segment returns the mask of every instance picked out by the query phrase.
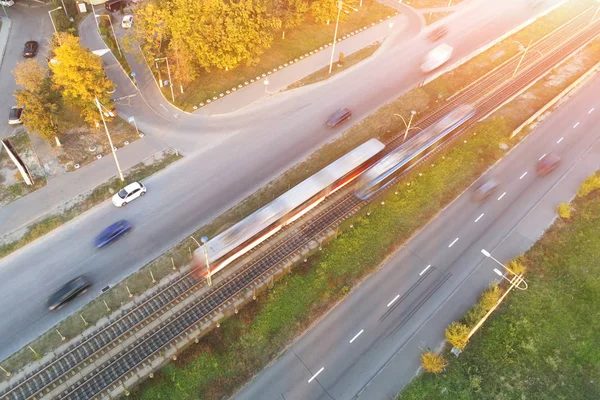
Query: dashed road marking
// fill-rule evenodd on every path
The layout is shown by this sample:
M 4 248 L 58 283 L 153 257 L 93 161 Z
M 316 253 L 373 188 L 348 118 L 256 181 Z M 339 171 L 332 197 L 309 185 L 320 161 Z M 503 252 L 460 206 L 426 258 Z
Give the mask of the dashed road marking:
M 581 123 L 578 122 L 572 127 L 575 128 Z
M 447 247 L 449 248 L 453 246 L 459 239 L 458 237 Z
M 506 194 L 506 192 L 505 192 L 496 200 L 501 200 Z
M 556 143 L 558 144 L 562 142 L 564 138 L 565 137 L 561 137 Z
M 540 161 L 547 155 L 545 153 L 537 160 Z
M 387 305 L 388 309 L 400 296 L 400 295 L 396 295 Z
M 161 107 L 166 111 L 168 112 L 168 110 L 162 103 L 158 105 L 160 105 L 160 107 Z
M 176 118 L 178 118 L 179 114 L 174 114 L 172 115 Z
M 484 215 L 484 213 L 483 213 L 473 222 L 478 222 Z
M 521 180 L 522 179 L 526 176 L 528 172 L 524 172 L 520 177 L 519 179 Z
M 594 110 L 596 108 L 591 108 L 588 112 L 588 114 L 591 114 Z
M 349 342 L 349 343 L 353 343 L 364 331 L 364 329 L 361 329 L 360 332 L 357 333 Z
M 431 266 L 431 264 L 429 264 L 424 270 L 423 269 L 419 275 L 420 276 L 422 276 Z
M 309 382 L 307 383 L 311 383 L 324 369 L 324 367 L 323 367 L 307 381 Z

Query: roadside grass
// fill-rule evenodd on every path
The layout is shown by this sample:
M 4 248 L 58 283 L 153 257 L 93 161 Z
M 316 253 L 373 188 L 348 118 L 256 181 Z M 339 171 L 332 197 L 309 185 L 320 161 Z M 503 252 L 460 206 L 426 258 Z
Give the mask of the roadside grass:
M 57 214 L 49 216 L 29 227 L 24 235 L 16 241 L 0 246 L 0 259 L 46 234 L 109 198 L 121 188 L 123 184 L 117 177 L 113 177 L 107 182 L 97 187 L 89 193 L 85 194 L 72 205 L 68 209 L 62 210 Z M 142 180 L 164 168 L 181 157 L 173 153 L 167 153 L 162 158 L 147 165 L 143 162 L 137 164 L 130 169 L 125 174 L 126 181 L 135 181 Z
M 307 76 L 285 88 L 288 90 L 316 83 L 327 79 L 345 70 L 371 56 L 379 47 L 382 43 L 377 42 L 349 55 L 345 55 L 341 63 L 335 61 L 330 75 L 328 66 Z
M 26 132 L 20 132 L 8 138 L 15 151 L 26 165 L 30 173 L 33 177 L 34 184 L 30 186 L 25 183 L 13 162 L 4 148 L 0 145 L 0 206 L 5 205 L 42 187 L 46 185 L 46 179 L 43 168 L 40 164 L 31 145 L 29 137 Z
M 394 113 L 406 116 L 414 109 L 420 114 L 436 108 L 439 100 L 435 88 L 439 80 L 450 80 L 460 78 L 461 73 L 470 73 L 469 80 L 463 79 L 466 83 L 493 67 L 486 69 L 476 69 L 447 74 L 426 86 L 412 90 L 381 108 L 371 115 L 348 130 L 337 140 L 326 145 L 303 162 L 287 171 L 273 181 L 192 234 L 195 237 L 207 236 L 212 237 L 269 202 L 295 185 L 370 138 L 379 138 L 384 141 L 395 135 L 404 128 L 401 121 Z M 205 336 L 198 346 L 194 346 L 178 356 L 179 361 L 200 358 L 196 364 L 199 371 L 204 366 L 209 366 L 209 370 L 204 370 L 202 376 L 194 375 L 196 382 L 208 382 L 211 376 L 218 376 L 220 380 L 210 382 L 210 389 L 201 389 L 209 391 L 207 399 L 218 398 L 226 393 L 231 393 L 235 388 L 234 381 L 241 385 L 246 379 L 272 359 L 272 355 L 277 354 L 283 343 L 287 343 L 311 321 L 300 319 L 307 317 L 306 314 L 282 316 L 276 313 L 280 307 L 286 314 L 292 311 L 281 305 L 269 306 L 270 317 L 278 321 L 282 318 L 299 318 L 289 325 L 281 324 L 285 332 L 270 330 L 270 334 L 273 339 L 273 348 L 265 354 L 257 353 L 257 358 L 241 359 L 235 354 L 219 352 L 225 345 L 229 346 L 233 342 L 230 337 L 238 337 L 252 328 L 253 322 L 263 310 L 263 304 L 284 295 L 279 293 L 285 291 L 289 279 L 297 279 L 301 275 L 310 275 L 314 268 L 310 267 L 316 262 L 311 260 L 305 267 L 296 267 L 294 275 L 285 278 L 268 294 L 259 298 L 255 305 L 247 306 L 239 311 L 240 318 L 231 318 L 225 321 L 220 328 Z M 190 262 L 191 254 L 197 246 L 192 239 L 186 239 L 158 258 L 146 265 L 137 273 L 131 276 L 93 302 L 87 305 L 82 313 L 91 324 L 98 320 L 88 316 L 93 313 L 99 318 L 109 314 L 101 300 L 105 299 L 112 310 L 129 300 L 124 285 L 141 289 L 133 291 L 135 295 L 151 286 L 143 283 L 148 281 L 149 270 L 153 272 L 158 281 L 173 271 L 172 262 L 178 267 Z M 176 398 L 184 393 L 183 386 L 174 384 L 168 371 L 174 371 L 180 374 L 191 374 L 187 368 L 180 373 L 180 363 L 168 365 L 151 381 L 144 383 L 141 389 L 137 389 L 134 397 L 143 398 L 155 398 L 152 393 L 168 394 L 166 398 Z M 327 304 L 315 303 L 316 311 L 310 315 L 316 318 L 333 302 L 348 291 L 353 283 L 369 272 L 369 267 L 364 271 L 358 268 L 363 275 L 346 275 L 349 267 L 345 269 L 334 271 L 336 278 L 330 282 L 330 287 L 336 287 L 346 277 L 346 284 L 342 286 L 341 292 L 325 293 L 328 297 L 319 298 Z M 498 134 L 507 143 L 512 127 L 505 118 L 495 118 L 493 122 L 487 123 L 479 127 L 492 142 Z M 463 187 L 482 172 L 475 168 L 485 168 L 494 161 L 489 159 L 481 149 L 477 165 L 472 165 L 471 175 L 464 175 L 467 171 L 460 171 L 459 175 L 463 176 Z M 459 186 L 448 184 L 455 192 L 447 192 L 439 199 L 432 198 L 433 203 L 429 203 L 423 213 L 437 211 L 441 205 L 451 200 L 459 191 Z M 25 360 L 32 355 L 26 353 L 26 348 L 15 355 L 24 353 L 27 355 L 10 363 L 10 370 L 15 371 L 22 367 Z M 415 176 L 420 169 L 402 179 L 411 183 L 408 190 L 399 191 L 399 193 L 413 193 L 415 180 L 423 179 Z M 407 229 L 423 223 L 428 219 L 426 214 L 422 218 L 407 221 Z M 232 323 L 227 342 L 222 342 L 219 335 Z M 294 301 L 300 301 L 303 294 L 299 293 L 297 298 L 287 299 L 293 308 Z M 497 145 L 493 151 L 494 157 L 499 158 L 501 153 Z M 371 219 L 364 217 L 356 217 L 364 224 L 368 224 Z M 260 314 L 262 323 L 268 324 L 268 317 Z M 399 231 L 396 240 L 400 244 L 402 231 Z M 336 265 L 329 263 L 325 270 L 333 269 Z M 168 392 L 170 383 L 175 385 L 172 392 Z M 353 246 L 359 247 L 359 243 L 347 242 Z M 343 234 L 350 235 L 358 231 L 354 230 Z M 297 285 L 308 285 L 305 280 Z M 78 315 L 68 318 L 79 320 Z M 48 345 L 47 351 L 56 348 Z M 497 128 L 497 133 L 487 132 Z M 245 378 L 237 377 L 238 373 L 242 374 Z M 447 150 L 438 156 L 444 157 Z M 248 343 L 245 337 L 239 340 Z M 233 367 L 239 368 L 234 371 L 228 368 Z M 71 326 L 75 326 L 79 322 L 75 321 Z M 299 303 L 298 309 L 305 306 Z M 518 121 L 519 125 L 526 117 Z M 380 242 L 375 246 L 384 246 Z M 329 274 L 322 279 L 329 279 Z M 438 161 L 435 167 L 439 170 Z M 73 333 L 70 337 L 74 337 L 77 333 Z M 251 375 L 243 375 L 249 371 Z M 363 252 L 362 257 L 369 252 Z M 84 329 L 80 327 L 79 334 Z M 54 341 L 59 336 L 55 334 Z M 467 143 L 474 143 L 471 139 Z M 424 198 L 430 195 L 423 194 Z M 443 184 L 437 181 L 437 185 Z M 189 387 L 185 390 L 189 393 Z M 278 336 L 285 334 L 289 336 Z
M 524 261 L 528 269 L 527 278 L 529 290 L 513 292 L 500 308 L 473 337 L 460 357 L 456 358 L 447 351 L 443 352 L 449 362 L 445 372 L 437 375 L 421 374 L 396 398 L 401 400 L 422 399 L 514 399 L 519 398 L 542 399 L 599 399 L 600 391 L 597 382 L 600 371 L 600 350 L 598 334 L 600 330 L 600 272 L 600 241 L 596 239 L 600 236 L 600 193 L 596 191 L 584 198 L 577 198 L 573 203 L 575 211 L 570 221 L 559 219 L 525 255 Z
M 234 70 L 226 71 L 214 70 L 210 72 L 202 71 L 196 80 L 184 88 L 184 94 L 176 93 L 175 98 L 175 104 L 187 111 L 193 111 L 193 107 L 228 90 L 265 73 L 320 47 L 332 41 L 335 27 L 335 21 L 328 25 L 315 22 L 308 17 L 300 27 L 285 32 L 285 39 L 281 39 L 281 34 L 276 33 L 271 47 L 262 54 L 257 65 L 241 66 Z M 363 27 L 369 26 L 374 22 L 378 23 L 382 19 L 395 14 L 395 10 L 374 0 L 364 0 L 362 8 L 357 12 L 352 12 L 348 20 L 340 22 L 338 34 L 339 37 Z M 171 99 L 170 88 L 162 88 L 164 94 L 167 99 Z
M 99 19 L 99 30 L 103 40 L 122 67 L 125 71 L 128 77 L 132 76 L 131 75 L 131 69 L 127 60 L 123 53 L 125 50 L 121 48 L 120 52 L 109 24 L 106 19 Z M 118 21 L 114 18 L 112 14 L 101 14 L 104 15 L 108 15 L 110 17 L 113 24 L 118 24 Z
M 75 164 L 83 166 L 95 161 L 98 154 L 105 156 L 109 155 L 111 151 L 109 143 L 103 125 L 96 127 L 92 127 L 80 116 L 79 112 L 66 104 L 60 107 L 57 124 L 59 132 L 58 136 L 62 146 L 60 147 L 53 146 L 54 153 L 56 153 L 61 164 L 69 171 L 75 170 Z M 131 143 L 140 138 L 134 126 L 117 116 L 110 121 L 106 122 L 111 135 L 114 147 L 120 148 L 126 145 L 125 142 Z

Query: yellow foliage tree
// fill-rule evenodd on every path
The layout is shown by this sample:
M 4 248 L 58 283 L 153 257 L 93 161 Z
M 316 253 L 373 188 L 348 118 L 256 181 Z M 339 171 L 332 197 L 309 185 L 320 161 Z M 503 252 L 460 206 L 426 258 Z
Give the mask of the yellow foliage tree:
M 600 176 L 595 173 L 588 177 L 581 185 L 577 193 L 577 197 L 584 197 L 596 190 L 600 188 Z
M 37 92 L 41 89 L 43 81 L 47 75 L 47 71 L 37 59 L 31 59 L 17 63 L 16 67 L 12 71 L 17 85 L 28 91 Z
M 571 214 L 572 210 L 571 206 L 567 203 L 563 202 L 557 206 L 557 212 L 560 217 L 567 220 L 571 218 Z
M 524 262 L 523 256 L 519 256 L 509 262 L 508 267 L 514 274 L 519 275 L 524 274 L 527 268 Z
M 465 348 L 468 341 L 469 328 L 465 325 L 458 322 L 454 322 L 446 328 L 445 333 L 446 339 L 455 347 L 461 350 Z
M 53 82 L 60 90 L 65 100 L 79 108 L 81 114 L 87 122 L 93 125 L 100 119 L 98 109 L 95 103 L 95 97 L 108 109 L 112 109 L 113 105 L 110 99 L 110 93 L 114 91 L 114 85 L 106 76 L 102 66 L 101 58 L 79 44 L 79 38 L 68 34 L 62 34 L 60 38 L 60 45 L 54 48 L 56 62 L 50 65 L 53 75 Z
M 482 306 L 486 313 L 490 310 L 496 305 L 500 298 L 502 294 L 502 292 L 498 285 L 493 284 L 481 295 L 480 302 Z
M 428 372 L 437 374 L 442 372 L 447 365 L 447 363 L 444 358 L 440 355 L 430 351 L 421 354 L 421 363 L 423 368 Z

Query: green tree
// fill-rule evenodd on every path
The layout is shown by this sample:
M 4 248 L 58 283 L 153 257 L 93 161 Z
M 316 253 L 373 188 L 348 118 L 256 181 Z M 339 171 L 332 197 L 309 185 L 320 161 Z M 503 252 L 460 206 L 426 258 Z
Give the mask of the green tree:
M 54 48 L 56 63 L 49 65 L 53 73 L 52 79 L 55 85 L 61 92 L 65 101 L 77 107 L 84 118 L 88 123 L 95 125 L 99 119 L 99 113 L 95 101 L 95 97 L 110 110 L 114 107 L 110 99 L 110 94 L 114 89 L 114 85 L 106 76 L 102 66 L 101 58 L 79 44 L 78 38 L 68 34 L 60 34 L 60 46 Z

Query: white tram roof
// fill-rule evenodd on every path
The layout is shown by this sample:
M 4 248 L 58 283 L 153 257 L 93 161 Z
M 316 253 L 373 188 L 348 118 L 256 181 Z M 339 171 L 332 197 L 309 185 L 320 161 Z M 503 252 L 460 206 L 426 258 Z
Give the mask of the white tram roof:
M 208 256 L 211 261 L 219 258 L 250 238 L 254 236 L 323 190 L 383 150 L 384 146 L 381 142 L 375 139 L 371 139 L 327 166 L 315 174 L 300 183 L 271 202 L 215 237 L 208 242 Z M 202 251 L 201 247 L 195 251 Z

